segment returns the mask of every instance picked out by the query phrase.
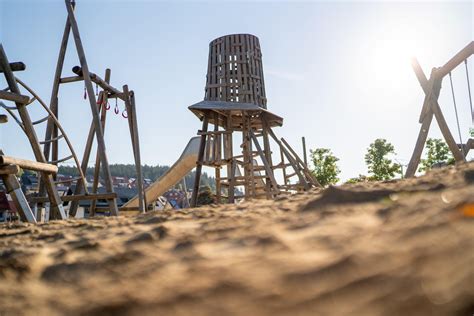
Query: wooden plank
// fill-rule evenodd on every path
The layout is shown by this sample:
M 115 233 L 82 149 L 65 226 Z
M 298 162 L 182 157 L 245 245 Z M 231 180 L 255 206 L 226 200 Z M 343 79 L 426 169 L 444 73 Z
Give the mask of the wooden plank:
M 93 194 L 71 195 L 67 195 L 61 196 L 61 200 L 64 202 L 78 201 L 89 200 L 93 201 L 96 200 L 109 200 L 117 198 L 117 194 L 115 193 L 104 193 L 102 194 Z M 46 202 L 48 201 L 47 197 L 36 197 L 32 196 L 34 197 L 29 197 L 28 200 L 31 203 L 41 203 Z

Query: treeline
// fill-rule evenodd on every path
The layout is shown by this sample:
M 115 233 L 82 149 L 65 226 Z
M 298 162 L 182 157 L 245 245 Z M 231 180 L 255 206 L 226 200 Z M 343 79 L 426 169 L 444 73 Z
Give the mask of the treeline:
M 136 170 L 134 165 L 130 164 L 111 164 L 110 169 L 112 176 L 119 177 L 136 178 Z M 168 166 L 159 166 L 161 165 L 153 166 L 145 165 L 142 167 L 144 179 L 149 179 L 154 181 L 163 175 L 170 167 Z M 77 168 L 70 166 L 59 166 L 59 170 L 58 173 L 63 175 L 76 177 L 79 175 Z M 207 173 L 203 172 L 201 176 L 201 186 L 208 186 L 215 190 L 215 181 L 214 177 L 209 176 Z M 191 189 L 194 183 L 195 176 L 195 172 L 191 171 L 185 178 L 187 188 Z M 86 172 L 86 176 L 93 176 L 94 172 L 94 167 L 88 167 Z
M 394 146 L 385 139 L 377 139 L 367 147 L 367 152 L 364 158 L 368 171 L 368 175 L 362 175 L 349 179 L 346 183 L 351 183 L 373 181 L 384 181 L 393 179 L 398 175 L 402 177 L 404 172 L 403 165 L 392 160 L 396 154 Z M 337 164 L 339 160 L 328 148 L 317 148 L 310 151 L 310 155 L 312 166 L 312 173 L 323 187 L 336 184 L 341 180 L 338 177 L 340 170 Z M 448 165 L 454 164 L 454 159 L 447 145 L 443 140 L 430 138 L 427 142 L 426 147 L 425 157 L 421 159 L 418 171 L 425 172 L 433 168 Z

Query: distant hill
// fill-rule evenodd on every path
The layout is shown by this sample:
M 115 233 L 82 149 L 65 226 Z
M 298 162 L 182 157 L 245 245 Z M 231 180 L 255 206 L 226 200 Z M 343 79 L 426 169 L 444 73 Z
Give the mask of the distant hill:
M 131 164 L 111 164 L 110 169 L 112 176 L 122 177 L 135 178 L 136 176 L 135 166 Z M 155 166 L 143 165 L 143 174 L 144 178 L 150 179 L 154 181 L 163 175 L 170 167 L 168 166 L 161 166 L 159 165 Z M 76 168 L 71 166 L 59 166 L 59 170 L 58 173 L 61 174 L 75 177 L 79 175 Z M 209 185 L 215 191 L 215 179 L 204 172 L 201 176 L 201 186 Z M 186 185 L 188 189 L 191 189 L 194 183 L 195 176 L 195 172 L 193 171 L 186 176 Z M 91 167 L 87 168 L 86 176 L 93 176 L 94 168 Z

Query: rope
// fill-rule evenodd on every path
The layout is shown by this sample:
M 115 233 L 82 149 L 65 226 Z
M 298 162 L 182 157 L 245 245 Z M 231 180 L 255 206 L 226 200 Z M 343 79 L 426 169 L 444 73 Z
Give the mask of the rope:
M 467 60 L 466 58 L 464 62 L 465 64 L 466 74 L 467 82 L 468 92 L 470 105 L 471 113 L 472 122 L 474 125 L 474 112 L 472 100 L 470 84 L 468 68 Z
M 454 91 L 453 85 L 451 72 L 450 71 L 449 76 L 451 89 L 453 101 L 454 108 L 456 117 L 458 133 L 459 135 L 460 143 L 463 154 L 464 156 L 464 148 L 460 126 L 457 108 Z

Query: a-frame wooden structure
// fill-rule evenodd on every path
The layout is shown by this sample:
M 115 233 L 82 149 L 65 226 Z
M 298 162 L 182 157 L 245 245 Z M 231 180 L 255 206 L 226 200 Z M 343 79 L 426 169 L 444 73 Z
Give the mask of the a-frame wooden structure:
M 73 217 L 76 213 L 80 200 L 91 200 L 91 215 L 94 215 L 97 198 L 92 198 L 97 192 L 100 174 L 99 170 L 102 169 L 102 177 L 105 183 L 106 194 L 99 195 L 108 201 L 110 214 L 115 215 L 119 214 L 109 166 L 104 137 L 104 132 L 108 99 L 113 98 L 121 99 L 125 103 L 130 131 L 135 162 L 137 170 L 137 183 L 140 205 L 139 210 L 145 212 L 142 174 L 134 92 L 129 90 L 125 84 L 122 91 L 110 85 L 111 69 L 106 69 L 105 80 L 93 73 L 89 69 L 74 12 L 76 2 L 72 0 L 65 0 L 67 16 L 54 78 L 50 103 L 50 109 L 56 118 L 58 117 L 58 97 L 60 85 L 73 82 L 84 81 L 85 95 L 89 102 L 92 115 L 92 122 L 90 126 L 83 156 L 80 165 L 80 173 L 83 177 L 86 172 L 95 138 L 97 142 L 97 152 L 92 193 L 88 192 L 85 178 L 77 179 L 74 195 L 83 197 L 72 200 L 69 212 Z M 58 133 L 58 127 L 50 117 L 47 125 L 45 139 L 44 154 L 48 159 L 51 153 L 53 162 L 58 163 L 73 157 L 58 158 L 58 141 L 60 137 Z M 80 64 L 72 69 L 76 76 L 61 78 L 65 58 L 71 31 Z M 102 90 L 96 99 L 93 83 Z M 40 184 L 40 195 L 43 188 Z
M 413 69 L 424 92 L 425 96 L 422 109 L 419 120 L 421 126 L 416 145 L 406 171 L 405 177 L 413 177 L 416 173 L 427 138 L 429 130 L 433 117 L 435 117 L 444 138 L 456 162 L 466 162 L 465 156 L 474 144 L 472 139 L 468 140 L 465 144 L 457 144 L 447 124 L 438 102 L 443 78 L 450 74 L 457 66 L 466 61 L 467 58 L 474 54 L 474 40 L 460 51 L 444 65 L 438 68 L 433 68 L 428 80 L 417 60 L 413 58 L 412 65 Z

